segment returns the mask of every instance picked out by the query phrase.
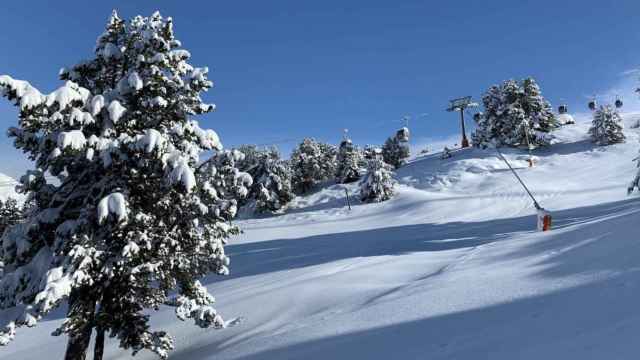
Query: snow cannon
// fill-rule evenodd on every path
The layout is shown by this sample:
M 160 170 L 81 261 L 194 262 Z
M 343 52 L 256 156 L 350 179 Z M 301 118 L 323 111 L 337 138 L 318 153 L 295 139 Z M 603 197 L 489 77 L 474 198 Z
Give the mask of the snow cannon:
M 595 111 L 597 104 L 595 99 L 591 99 L 593 100 L 590 100 L 588 104 L 588 108 L 592 111 Z
M 537 227 L 538 231 L 550 231 L 552 226 L 552 218 L 550 212 L 546 211 L 544 208 L 541 208 L 537 209 Z

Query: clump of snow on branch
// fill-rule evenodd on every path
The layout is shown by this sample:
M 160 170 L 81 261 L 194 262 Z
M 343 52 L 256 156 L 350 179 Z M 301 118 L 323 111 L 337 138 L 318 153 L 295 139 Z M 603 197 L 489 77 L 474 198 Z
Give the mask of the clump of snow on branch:
M 2 75 L 0 78 L 0 94 L 12 100 L 17 100 L 16 104 L 20 107 L 21 110 L 26 110 L 43 105 L 50 107 L 56 104 L 61 109 L 65 108 L 75 101 L 81 102 L 85 102 L 89 94 L 89 90 L 81 87 L 72 81 L 68 81 L 61 87 L 48 95 L 44 95 L 38 90 L 26 81 L 20 80 L 16 80 L 7 75 Z
M 156 150 L 161 151 L 166 144 L 166 140 L 160 132 L 154 129 L 146 129 L 144 134 L 137 137 L 136 144 L 138 148 L 144 149 L 145 152 L 150 153 Z
M 75 150 L 79 150 L 83 148 L 87 142 L 85 136 L 81 130 L 73 130 L 68 132 L 61 132 L 58 136 L 57 143 L 59 148 L 62 149 L 70 148 Z
M 98 115 L 105 105 L 105 98 L 101 95 L 97 95 L 92 98 L 90 106 L 90 110 L 92 115 L 94 116 Z
M 124 114 L 126 111 L 126 107 L 122 106 L 118 100 L 113 100 L 109 105 L 107 109 L 111 120 L 114 124 L 117 123 Z
M 195 175 L 192 169 L 189 165 L 184 159 L 179 159 L 181 160 L 177 161 L 170 173 L 169 180 L 172 185 L 181 184 L 184 189 L 189 193 L 196 185 L 196 180 Z
M 127 80 L 129 85 L 134 91 L 138 91 L 142 89 L 144 85 L 143 81 L 140 76 L 135 70 L 134 72 L 133 72 L 129 75 Z
M 127 207 L 127 204 L 123 194 L 116 192 L 102 198 L 98 204 L 97 211 L 98 222 L 101 224 L 104 223 L 111 215 L 117 222 L 122 222 L 127 220 L 129 211 Z

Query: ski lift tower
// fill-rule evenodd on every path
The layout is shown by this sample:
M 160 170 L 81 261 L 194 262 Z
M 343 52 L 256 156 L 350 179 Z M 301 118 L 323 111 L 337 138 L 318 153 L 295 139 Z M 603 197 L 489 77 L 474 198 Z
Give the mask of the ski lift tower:
M 479 105 L 473 102 L 471 96 L 467 96 L 460 98 L 450 100 L 450 106 L 446 110 L 449 112 L 454 112 L 459 111 L 461 118 L 461 124 L 462 136 L 461 147 L 464 148 L 469 147 L 469 142 L 466 135 L 464 116 L 464 111 L 468 108 L 472 107 L 476 107 Z

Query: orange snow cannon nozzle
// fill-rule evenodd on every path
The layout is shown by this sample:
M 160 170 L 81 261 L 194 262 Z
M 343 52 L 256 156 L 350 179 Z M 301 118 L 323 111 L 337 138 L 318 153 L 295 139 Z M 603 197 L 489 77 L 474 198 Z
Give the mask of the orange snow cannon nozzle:
M 542 209 L 539 209 L 537 213 L 538 221 L 538 230 L 541 231 L 550 231 L 552 227 L 552 218 L 551 214 L 547 211 L 541 208 Z

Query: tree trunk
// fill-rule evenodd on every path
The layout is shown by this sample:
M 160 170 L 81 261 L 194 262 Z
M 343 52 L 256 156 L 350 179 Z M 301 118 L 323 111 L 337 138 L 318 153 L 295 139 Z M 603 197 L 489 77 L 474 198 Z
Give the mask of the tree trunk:
M 65 360 L 85 360 L 91 337 L 94 322 L 95 300 L 91 301 L 82 301 L 78 289 L 70 294 L 68 303 L 69 303 L 68 317 L 75 317 L 79 316 L 85 320 L 83 323 L 82 327 L 72 333 L 68 333 L 68 341 L 65 356 Z
M 90 342 L 91 334 L 91 326 L 87 325 L 83 331 L 79 334 L 75 336 L 69 336 L 67 347 L 65 355 L 65 360 L 86 360 L 86 353 Z
M 104 348 L 105 336 L 105 332 L 104 328 L 100 327 L 99 326 L 96 330 L 96 335 L 94 349 L 94 356 L 93 360 L 103 360 Z

